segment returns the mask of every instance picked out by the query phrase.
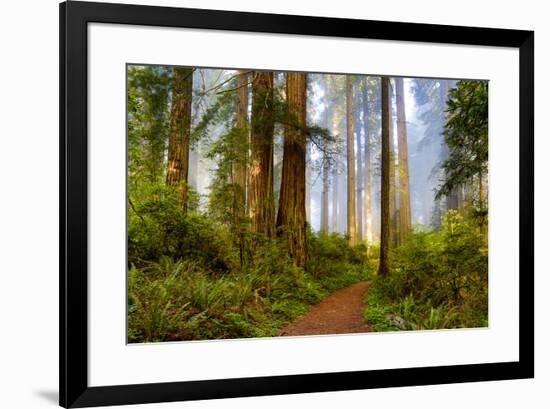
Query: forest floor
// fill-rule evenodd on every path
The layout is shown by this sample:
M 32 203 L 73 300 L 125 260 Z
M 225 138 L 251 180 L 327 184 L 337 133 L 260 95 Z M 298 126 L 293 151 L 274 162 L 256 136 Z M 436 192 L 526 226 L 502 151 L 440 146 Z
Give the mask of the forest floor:
M 305 314 L 283 328 L 280 334 L 282 336 L 316 335 L 327 334 L 339 334 L 369 332 L 369 327 L 365 322 L 363 316 L 363 299 L 370 283 L 366 281 L 361 281 L 350 286 L 336 291 L 314 306 Z

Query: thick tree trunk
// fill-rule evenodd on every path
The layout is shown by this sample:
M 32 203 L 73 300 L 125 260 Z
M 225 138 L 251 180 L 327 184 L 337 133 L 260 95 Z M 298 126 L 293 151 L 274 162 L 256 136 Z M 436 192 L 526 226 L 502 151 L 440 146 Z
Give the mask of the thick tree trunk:
M 273 137 L 274 129 L 273 106 L 273 72 L 256 72 L 253 75 L 252 94 L 251 134 L 250 138 L 251 152 L 249 172 L 248 200 L 249 214 L 251 221 L 251 231 L 258 233 L 263 233 L 270 237 L 274 237 L 274 205 L 273 182 Z
M 168 158 L 166 178 L 166 185 L 178 187 L 181 191 L 181 203 L 185 212 L 187 210 L 188 192 L 189 152 L 191 127 L 192 99 L 192 93 L 193 69 L 189 68 L 175 67 L 173 71 L 172 98 L 170 118 L 170 128 L 168 152 Z
M 304 266 L 306 259 L 306 217 L 305 200 L 306 168 L 306 135 L 303 128 L 306 122 L 306 99 L 307 81 L 305 73 L 288 72 L 286 76 L 286 94 L 289 111 L 296 122 L 296 126 L 286 125 L 285 131 L 282 175 L 279 208 L 277 219 L 277 231 L 280 236 L 286 237 L 290 254 L 296 266 Z
M 231 171 L 232 183 L 234 190 L 234 215 L 236 220 L 243 217 L 246 213 L 246 176 L 247 172 L 246 168 L 248 145 L 248 71 L 241 71 L 237 79 L 236 107 L 235 120 L 235 137 L 233 141 L 233 160 L 231 166 Z
M 363 241 L 363 215 L 362 208 L 363 200 L 362 196 L 363 188 L 363 172 L 362 153 L 361 130 L 359 122 L 359 109 L 354 109 L 353 115 L 354 119 L 354 128 L 357 146 L 356 149 L 357 154 L 356 187 L 356 203 L 357 235 L 357 239 L 359 242 Z M 359 101 L 359 93 L 356 87 L 356 101 Z
M 370 138 L 368 124 L 369 112 L 368 105 L 367 82 L 365 77 L 362 84 L 363 88 L 362 94 L 363 98 L 363 131 L 365 139 L 364 150 L 364 165 L 365 169 L 364 174 L 364 209 L 365 231 L 365 236 L 367 243 L 372 242 L 372 219 L 371 196 L 371 185 L 370 142 Z
M 382 165 L 381 170 L 381 221 L 380 248 L 379 275 L 386 276 L 389 274 L 389 257 L 390 231 L 391 227 L 390 222 L 390 174 L 393 168 L 391 165 L 390 146 L 390 115 L 389 110 L 390 106 L 389 99 L 389 79 L 383 76 L 381 85 L 382 103 L 382 113 L 381 158 Z
M 409 178 L 408 149 L 406 119 L 404 100 L 404 86 L 402 78 L 395 78 L 396 92 L 397 120 L 398 142 L 398 151 L 399 191 L 399 234 L 401 245 L 405 242 L 411 230 L 411 216 L 410 197 Z
M 355 207 L 355 164 L 354 145 L 353 100 L 353 89 L 352 78 L 348 75 L 346 78 L 346 106 L 347 152 L 347 233 L 349 236 L 349 241 L 352 246 L 356 244 L 357 236 L 356 232 Z

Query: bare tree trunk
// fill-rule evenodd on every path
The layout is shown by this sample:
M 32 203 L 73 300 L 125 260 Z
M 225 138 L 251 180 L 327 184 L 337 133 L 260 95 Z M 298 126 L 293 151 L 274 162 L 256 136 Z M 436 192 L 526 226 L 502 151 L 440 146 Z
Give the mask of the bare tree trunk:
M 196 149 L 190 149 L 189 154 L 189 161 L 188 182 L 188 186 L 192 188 L 196 191 L 198 190 L 198 179 L 199 160 L 200 162 L 199 154 Z
M 405 242 L 411 230 L 411 216 L 409 178 L 408 149 L 406 119 L 404 100 L 404 84 L 402 78 L 395 78 L 396 92 L 397 120 L 398 142 L 398 155 L 399 163 L 398 167 L 399 175 L 399 217 L 400 221 L 399 232 L 401 245 Z
M 368 106 L 367 83 L 366 77 L 365 79 L 364 77 L 362 86 L 363 88 L 362 95 L 363 93 L 363 131 L 365 139 L 364 152 L 365 173 L 364 174 L 364 187 L 365 195 L 364 208 L 365 230 L 365 236 L 367 243 L 372 242 L 372 220 L 371 197 L 371 185 L 370 142 L 370 138 L 368 124 L 369 111 Z
M 340 153 L 338 153 L 332 172 L 332 231 L 336 232 L 340 231 L 339 226 L 339 206 L 340 202 L 339 197 L 339 185 L 338 162 L 340 158 Z M 336 111 L 334 109 L 332 112 L 332 133 L 338 139 L 334 142 L 338 144 L 340 140 L 339 131 L 339 117 Z
M 323 165 L 322 185 L 321 210 L 321 217 L 320 230 L 323 232 L 328 232 L 328 206 L 329 184 L 329 173 L 328 164 L 325 162 Z
M 332 232 L 338 232 L 338 176 L 336 166 L 332 171 L 332 194 L 333 192 L 332 199 Z
M 479 187 L 479 203 L 480 213 L 484 211 L 485 209 L 484 201 L 485 201 L 484 195 L 483 182 L 483 174 L 479 172 L 478 180 L 479 184 L 478 189 Z M 485 239 L 484 230 L 484 226 L 483 217 L 480 218 L 479 231 L 483 241 Z
M 388 107 L 389 123 L 388 127 L 390 144 L 389 143 L 390 155 L 390 160 L 389 164 L 390 174 L 390 188 L 389 192 L 390 198 L 389 206 L 390 218 L 390 246 L 393 247 L 397 246 L 398 242 L 397 219 L 397 207 L 396 174 L 396 169 L 395 162 L 396 158 L 395 151 L 393 115 L 393 92 L 391 79 L 388 78 L 388 102 L 387 100 Z
M 339 180 L 338 184 L 339 186 L 339 231 L 344 233 L 348 232 L 347 225 L 347 179 L 346 174 L 347 176 L 347 169 L 346 172 L 342 171 L 338 176 Z
M 309 165 L 309 160 L 307 152 L 306 153 L 306 175 L 305 184 L 306 190 L 305 194 L 306 212 L 306 221 L 311 224 L 311 200 L 312 202 L 311 193 L 311 169 Z
M 248 195 L 249 215 L 251 219 L 251 228 L 253 232 L 263 233 L 270 237 L 274 237 L 274 204 L 273 181 L 273 137 L 274 129 L 273 106 L 273 73 L 260 71 L 253 74 L 252 92 L 253 96 L 251 122 L 251 154 L 249 172 L 249 182 Z
M 359 242 L 363 241 L 363 216 L 362 207 L 363 201 L 362 197 L 363 187 L 363 172 L 362 153 L 361 130 L 359 122 L 359 109 L 354 109 L 353 115 L 354 121 L 354 128 L 356 140 L 357 164 L 356 176 L 357 180 L 356 191 L 356 201 L 357 235 L 357 239 Z M 356 86 L 356 101 L 359 101 L 359 93 Z
M 184 211 L 187 211 L 188 197 L 188 188 L 189 152 L 191 128 L 192 98 L 192 93 L 193 69 L 189 68 L 173 67 L 172 100 L 170 118 L 170 128 L 168 152 L 168 158 L 166 178 L 166 185 L 171 186 L 177 186 L 181 191 L 181 201 Z
M 280 236 L 286 237 L 290 254 L 296 266 L 304 266 L 306 259 L 306 211 L 305 206 L 306 162 L 306 137 L 303 127 L 306 122 L 306 103 L 307 81 L 305 73 L 290 72 L 286 73 L 286 94 L 289 111 L 297 122 L 297 126 L 287 125 L 285 129 L 283 164 L 279 208 L 277 219 L 277 231 Z
M 350 245 L 355 245 L 357 240 L 355 214 L 355 166 L 354 143 L 353 105 L 353 90 L 352 77 L 348 75 L 346 78 L 346 104 L 347 152 L 347 233 L 349 236 Z
M 382 124 L 381 159 L 382 163 L 381 176 L 381 225 L 380 250 L 379 275 L 386 276 L 389 274 L 389 257 L 390 231 L 391 227 L 390 222 L 390 174 L 392 170 L 390 151 L 390 115 L 389 110 L 390 106 L 389 99 L 389 79 L 386 77 L 382 77 L 381 91 L 382 97 Z
M 465 198 L 464 197 L 464 186 L 462 183 L 457 189 L 457 205 L 460 212 L 462 213 L 464 205 Z

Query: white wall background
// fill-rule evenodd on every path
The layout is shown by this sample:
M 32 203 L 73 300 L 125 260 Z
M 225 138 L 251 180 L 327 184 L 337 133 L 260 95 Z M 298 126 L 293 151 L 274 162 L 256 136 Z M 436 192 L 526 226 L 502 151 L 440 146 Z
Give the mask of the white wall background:
M 58 324 L 58 244 L 58 0 L 27 0 L 19 2 L 2 2 L 0 17 L 1 61 L 0 70 L 0 263 L 0 407 L 40 409 L 57 406 Z M 139 406 L 145 408 L 229 408 L 332 407 L 363 408 L 367 405 L 375 407 L 440 408 L 488 407 L 511 408 L 547 408 L 550 401 L 545 387 L 550 383 L 550 365 L 548 349 L 550 334 L 547 318 L 550 307 L 547 241 L 544 232 L 549 227 L 549 215 L 545 210 L 550 194 L 546 175 L 550 173 L 550 162 L 545 156 L 550 149 L 550 125 L 540 119 L 536 124 L 536 290 L 537 360 L 535 380 L 513 381 L 282 396 Z M 492 1 L 463 0 L 450 3 L 433 0 L 374 2 L 311 0 L 278 0 L 264 3 L 252 0 L 181 0 L 148 0 L 140 3 L 218 9 L 448 24 L 530 29 L 536 30 L 536 118 L 546 118 L 550 105 L 545 96 L 550 90 L 543 76 L 550 71 L 550 34 L 545 3 L 533 0 L 515 1 Z

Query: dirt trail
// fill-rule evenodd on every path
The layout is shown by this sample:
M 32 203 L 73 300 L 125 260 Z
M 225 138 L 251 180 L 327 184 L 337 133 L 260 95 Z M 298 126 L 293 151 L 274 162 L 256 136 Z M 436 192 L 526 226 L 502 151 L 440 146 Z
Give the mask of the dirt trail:
M 362 299 L 370 283 L 365 281 L 362 281 L 345 288 L 338 290 L 330 295 L 319 303 L 311 308 L 309 312 L 283 328 L 280 335 L 285 336 L 336 334 L 368 332 L 369 330 L 363 319 L 363 304 Z

